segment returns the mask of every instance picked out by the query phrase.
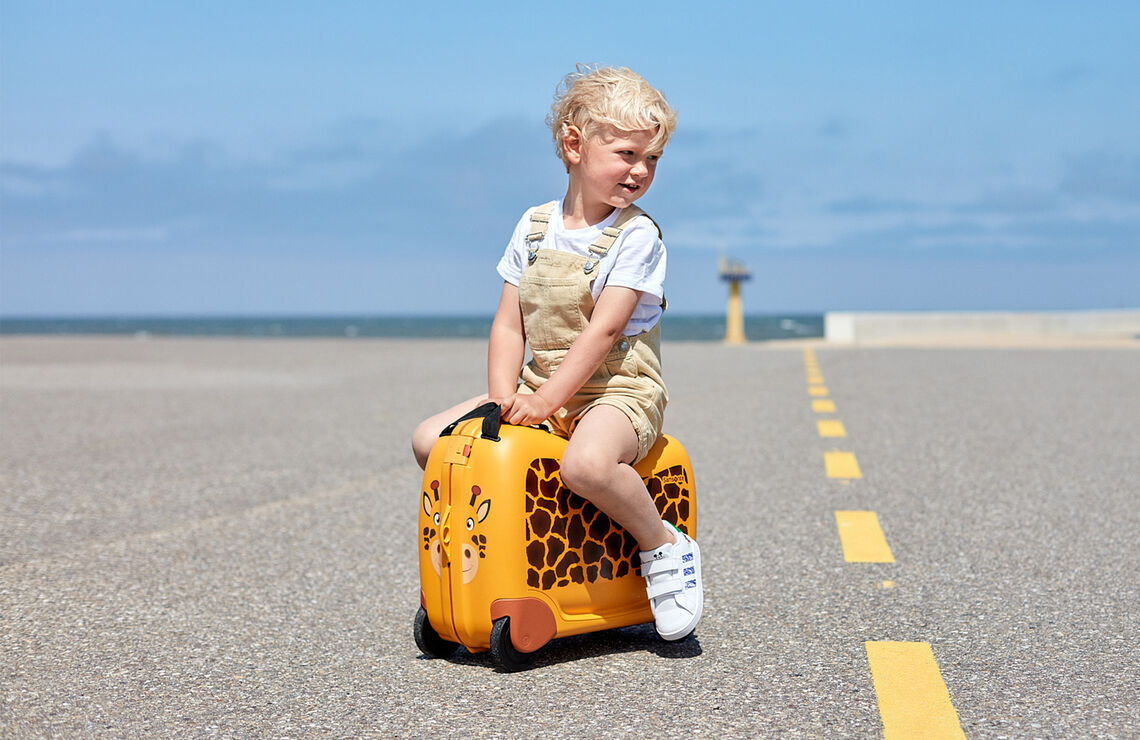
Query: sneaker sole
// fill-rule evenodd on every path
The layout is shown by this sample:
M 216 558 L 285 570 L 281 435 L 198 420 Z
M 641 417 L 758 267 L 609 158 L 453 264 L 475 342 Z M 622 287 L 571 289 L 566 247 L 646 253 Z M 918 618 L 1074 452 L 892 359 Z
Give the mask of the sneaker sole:
M 666 634 L 659 632 L 660 637 L 664 640 L 669 641 L 679 641 L 690 635 L 695 629 L 701 618 L 703 611 L 703 571 L 701 567 L 701 559 L 699 547 L 695 540 L 690 539 L 693 547 L 694 561 L 696 562 L 697 572 L 701 574 L 701 587 L 698 594 L 698 600 L 696 612 L 693 618 L 685 628 L 676 632 Z

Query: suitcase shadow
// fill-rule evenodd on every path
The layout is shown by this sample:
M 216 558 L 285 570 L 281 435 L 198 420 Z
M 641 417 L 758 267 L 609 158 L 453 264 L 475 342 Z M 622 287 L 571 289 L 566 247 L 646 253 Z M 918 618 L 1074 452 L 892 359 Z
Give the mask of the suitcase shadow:
M 675 642 L 664 641 L 658 635 L 653 624 L 645 624 L 553 639 L 535 653 L 531 665 L 522 672 L 592 658 L 636 652 L 648 652 L 667 659 L 684 659 L 699 657 L 703 652 L 697 633 Z M 447 660 L 453 664 L 494 667 L 490 652 L 472 653 L 462 648 Z

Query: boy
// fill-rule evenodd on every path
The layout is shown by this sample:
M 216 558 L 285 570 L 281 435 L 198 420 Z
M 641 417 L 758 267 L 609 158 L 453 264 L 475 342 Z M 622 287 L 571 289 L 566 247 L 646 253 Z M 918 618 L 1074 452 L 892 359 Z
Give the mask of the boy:
M 662 519 L 633 464 L 645 456 L 660 434 L 667 394 L 660 372 L 659 321 L 664 309 L 665 249 L 655 222 L 633 205 L 652 185 L 658 161 L 676 125 L 676 115 L 662 94 L 631 70 L 623 68 L 580 69 L 565 79 L 547 120 L 569 178 L 563 200 L 528 210 L 519 222 L 497 269 L 504 282 L 491 333 L 488 354 L 488 392 L 427 419 L 415 431 L 412 445 L 421 468 L 442 428 L 486 399 L 500 403 L 504 422 L 525 425 L 545 422 L 569 440 L 560 467 L 562 482 L 636 537 L 657 631 L 666 640 L 679 640 L 691 633 L 702 615 L 703 597 L 699 548 L 693 540 Z M 533 359 L 524 366 L 525 348 L 529 345 Z

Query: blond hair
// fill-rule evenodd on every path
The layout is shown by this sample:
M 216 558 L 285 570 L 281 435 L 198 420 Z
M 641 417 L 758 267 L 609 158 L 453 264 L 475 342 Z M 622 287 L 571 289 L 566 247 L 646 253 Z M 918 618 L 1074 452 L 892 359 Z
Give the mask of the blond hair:
M 655 130 L 649 149 L 659 154 L 663 151 L 676 126 L 677 116 L 662 93 L 653 87 L 642 77 L 628 68 L 600 67 L 589 67 L 579 64 L 574 72 L 567 75 L 557 88 L 554 102 L 546 121 L 552 131 L 557 154 L 569 168 L 563 146 L 563 139 L 571 126 L 577 127 L 584 139 L 588 139 L 602 127 L 609 126 L 624 132 Z

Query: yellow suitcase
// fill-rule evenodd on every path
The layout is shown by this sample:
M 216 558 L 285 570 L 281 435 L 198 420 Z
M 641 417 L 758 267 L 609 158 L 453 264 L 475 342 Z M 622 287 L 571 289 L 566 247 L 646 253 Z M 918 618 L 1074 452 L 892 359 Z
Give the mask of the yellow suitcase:
M 559 476 L 559 461 L 567 441 L 542 428 L 501 424 L 498 405 L 489 402 L 446 428 L 433 448 L 425 469 L 419 511 L 421 603 L 414 622 L 414 637 L 424 655 L 446 658 L 462 645 L 474 653 L 490 650 L 495 664 L 506 671 L 527 666 L 532 654 L 553 638 L 649 622 L 653 620 L 638 564 L 636 540 L 593 506 L 564 486 Z M 635 469 L 642 476 L 663 518 L 695 538 L 696 516 L 695 480 L 688 454 L 676 439 L 664 434 Z

